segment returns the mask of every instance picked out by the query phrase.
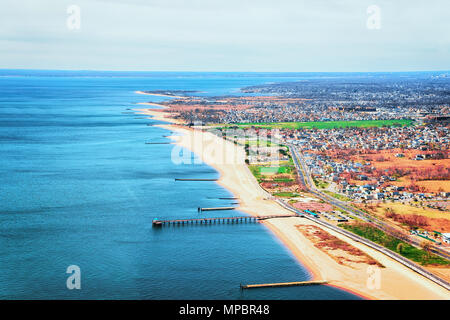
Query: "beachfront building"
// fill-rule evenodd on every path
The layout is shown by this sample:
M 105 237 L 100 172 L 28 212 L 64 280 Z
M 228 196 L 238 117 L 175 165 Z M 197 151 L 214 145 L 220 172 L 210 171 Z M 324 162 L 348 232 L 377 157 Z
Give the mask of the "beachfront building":
M 444 242 L 448 244 L 450 244 L 450 233 L 442 233 L 442 238 L 443 242 Z

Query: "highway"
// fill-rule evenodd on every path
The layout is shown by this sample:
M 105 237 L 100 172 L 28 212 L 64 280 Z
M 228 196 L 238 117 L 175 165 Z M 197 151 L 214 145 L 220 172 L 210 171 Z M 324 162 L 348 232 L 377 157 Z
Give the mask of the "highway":
M 440 285 L 450 291 L 450 283 L 425 269 L 419 265 L 388 249 L 369 240 L 322 220 L 308 215 L 301 212 L 284 201 L 277 199 L 276 201 L 283 207 L 318 224 L 331 229 L 352 239 L 376 250 L 381 252 L 430 280 Z M 386 227 L 393 228 L 361 211 L 353 208 L 348 208 L 348 206 L 333 198 L 315 189 L 314 184 L 309 174 L 305 177 L 306 174 L 301 163 L 302 159 L 295 147 L 288 144 L 290 150 L 299 176 L 305 185 L 309 192 L 321 199 L 351 214 L 356 215 L 363 220 L 375 225 L 390 234 L 392 233 L 385 229 Z M 412 243 L 405 239 L 404 240 L 402 235 L 401 240 L 402 240 Z M 434 253 L 441 255 L 439 251 Z M 415 240 L 411 242 L 415 245 Z M 445 258 L 449 259 L 447 254 Z

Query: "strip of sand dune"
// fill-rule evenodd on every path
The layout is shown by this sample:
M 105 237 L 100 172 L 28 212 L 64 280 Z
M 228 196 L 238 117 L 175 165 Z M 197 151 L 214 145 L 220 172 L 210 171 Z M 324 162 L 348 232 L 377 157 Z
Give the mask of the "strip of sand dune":
M 385 267 L 380 269 L 381 283 L 379 288 L 368 285 L 368 265 L 362 264 L 357 268 L 353 268 L 339 264 L 323 251 L 314 246 L 314 244 L 297 230 L 296 225 L 303 224 L 318 224 L 304 218 L 285 218 L 273 219 L 263 222 L 287 247 L 302 265 L 306 266 L 312 275 L 314 280 L 328 280 L 332 286 L 335 286 L 367 298 L 376 299 L 450 299 L 450 295 L 447 290 L 427 279 L 381 253 L 334 231 L 323 228 L 324 230 L 368 254 Z M 196 153 L 206 163 L 219 171 L 220 177 L 218 183 L 240 198 L 240 210 L 255 216 L 279 214 L 293 214 L 269 198 L 267 193 L 261 188 L 245 164 L 245 153 L 243 148 L 207 132 L 203 132 L 175 125 L 161 125 L 161 127 L 177 132 L 180 136 L 173 137 L 177 144 Z M 173 153 L 176 157 L 181 148 Z M 171 120 L 165 117 L 165 121 Z

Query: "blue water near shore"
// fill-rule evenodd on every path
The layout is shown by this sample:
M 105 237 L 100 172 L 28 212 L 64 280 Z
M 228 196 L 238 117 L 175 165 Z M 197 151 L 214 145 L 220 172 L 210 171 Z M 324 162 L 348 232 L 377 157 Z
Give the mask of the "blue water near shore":
M 246 224 L 172 227 L 155 229 L 151 226 L 152 218 L 197 217 L 197 207 L 230 205 L 230 200 L 218 200 L 233 194 L 213 182 L 174 182 L 175 177 L 217 178 L 219 173 L 205 164 L 177 165 L 171 161 L 172 144 L 147 145 L 146 141 L 167 142 L 168 130 L 146 125 L 160 123 L 131 113 L 137 102 L 158 101 L 162 98 L 134 94 L 134 90 L 199 90 L 204 95 L 238 94 L 240 87 L 269 82 L 301 79 L 303 75 L 225 73 L 124 73 L 28 71 L 0 70 L 0 299 L 357 299 L 355 295 L 327 286 L 276 288 L 240 291 L 239 284 L 308 280 L 308 273 L 272 234 L 260 224 Z M 81 290 L 67 290 L 66 285 L 66 267 L 77 264 L 81 269 Z

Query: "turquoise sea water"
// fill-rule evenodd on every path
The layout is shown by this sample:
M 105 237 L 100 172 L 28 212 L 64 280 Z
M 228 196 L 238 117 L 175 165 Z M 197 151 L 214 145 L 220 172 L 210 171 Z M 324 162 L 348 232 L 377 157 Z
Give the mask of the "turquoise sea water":
M 172 144 L 146 145 L 146 141 L 166 142 L 168 130 L 146 125 L 159 123 L 133 114 L 128 109 L 137 107 L 136 103 L 164 99 L 134 94 L 134 90 L 200 90 L 202 95 L 237 94 L 240 87 L 268 82 L 300 80 L 304 75 L 296 74 L 194 73 L 127 73 L 28 71 L 1 70 L 0 78 L 0 298 L 5 299 L 357 299 L 352 294 L 326 286 L 280 288 L 240 291 L 239 284 L 308 280 L 308 273 L 270 232 L 258 224 L 219 225 L 152 228 L 152 219 L 198 216 L 197 207 L 230 205 L 230 201 L 217 198 L 233 196 L 214 182 L 174 182 L 175 177 L 193 177 L 216 178 L 219 174 L 206 164 L 176 165 L 171 160 Z M 66 285 L 66 267 L 77 264 L 81 270 L 81 290 L 67 290 Z M 213 216 L 244 214 L 236 211 L 217 213 Z

